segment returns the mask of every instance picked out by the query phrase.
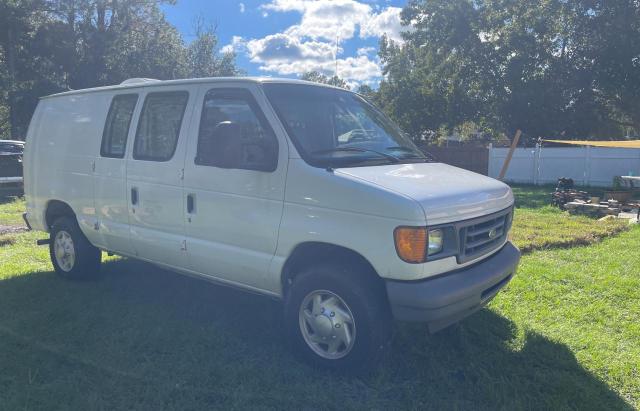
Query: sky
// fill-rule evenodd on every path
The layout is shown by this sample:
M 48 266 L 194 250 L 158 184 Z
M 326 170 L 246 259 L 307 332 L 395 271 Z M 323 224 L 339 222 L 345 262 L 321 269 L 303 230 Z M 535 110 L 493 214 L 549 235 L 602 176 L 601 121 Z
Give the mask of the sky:
M 384 34 L 396 41 L 401 41 L 400 12 L 407 0 L 246 0 L 242 1 L 222 0 L 178 0 L 177 4 L 163 6 L 167 20 L 178 28 L 186 42 L 192 41 L 195 36 L 194 23 L 199 18 L 215 26 L 222 51 L 235 51 L 238 66 L 251 76 L 263 76 L 295 78 L 308 71 L 318 71 L 331 76 L 336 72 L 352 87 L 365 84 L 375 87 L 381 79 L 381 66 L 377 53 L 380 36 Z

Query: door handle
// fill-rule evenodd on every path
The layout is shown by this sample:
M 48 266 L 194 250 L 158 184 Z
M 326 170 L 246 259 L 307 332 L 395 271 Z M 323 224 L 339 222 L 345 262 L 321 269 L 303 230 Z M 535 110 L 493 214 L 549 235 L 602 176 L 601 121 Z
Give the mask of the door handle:
M 138 203 L 138 190 L 136 187 L 132 187 L 131 190 L 131 201 L 132 205 L 137 205 Z
M 195 208 L 195 194 L 188 194 L 187 197 L 187 213 L 192 214 L 194 214 Z

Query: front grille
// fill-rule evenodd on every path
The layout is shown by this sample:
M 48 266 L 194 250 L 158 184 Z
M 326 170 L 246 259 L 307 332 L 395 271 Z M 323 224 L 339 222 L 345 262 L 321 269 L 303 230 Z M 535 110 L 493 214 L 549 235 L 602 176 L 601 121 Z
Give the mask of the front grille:
M 494 250 L 504 243 L 509 230 L 512 218 L 512 208 L 508 208 L 500 212 L 493 214 L 465 221 L 459 227 L 459 233 L 460 247 L 458 259 L 460 264 L 477 258 Z

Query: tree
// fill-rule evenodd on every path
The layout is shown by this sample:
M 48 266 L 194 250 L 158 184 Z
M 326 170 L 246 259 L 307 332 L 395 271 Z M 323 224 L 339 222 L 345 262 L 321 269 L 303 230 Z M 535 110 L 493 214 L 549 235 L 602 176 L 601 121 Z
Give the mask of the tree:
M 235 64 L 235 53 L 227 52 L 218 57 L 218 38 L 215 32 L 215 27 L 205 27 L 201 18 L 195 22 L 196 39 L 187 47 L 187 55 L 188 77 L 195 77 L 235 76 L 242 74 Z
M 579 27 L 583 41 L 581 45 L 585 51 L 585 55 L 592 57 L 595 86 L 593 90 L 594 97 L 603 105 L 610 108 L 614 111 L 613 120 L 625 128 L 632 128 L 638 136 L 640 133 L 640 2 L 631 0 L 620 0 L 613 2 L 607 2 L 600 0 L 584 6 L 590 8 L 585 12 L 589 16 Z
M 0 4 L 0 137 L 8 137 L 17 138 L 23 135 L 26 130 L 22 124 L 24 120 L 22 97 L 25 91 L 29 90 L 29 84 L 25 82 L 30 78 L 35 67 L 34 60 L 23 51 L 30 47 L 36 25 L 42 16 L 38 10 L 44 6 L 44 1 L 36 0 L 2 0 Z
M 39 97 L 64 90 L 115 84 L 132 77 L 148 77 L 162 79 L 172 79 L 186 77 L 199 70 L 206 75 L 236 75 L 235 57 L 232 53 L 216 57 L 217 38 L 214 32 L 204 30 L 188 48 L 176 28 L 167 22 L 160 8 L 160 4 L 172 4 L 175 0 L 124 1 L 112 0 L 0 0 L 0 137 L 24 138 L 29 121 Z M 194 67 L 195 62 L 206 64 L 213 62 L 209 67 Z
M 312 71 L 303 73 L 300 78 L 303 80 L 326 84 L 334 86 L 343 88 L 349 90 L 350 88 L 345 80 L 335 75 L 330 77 L 327 76 L 317 71 Z
M 638 112 L 639 64 L 633 62 L 640 46 L 638 1 L 622 0 L 613 7 L 603 0 L 535 0 L 524 2 L 513 0 L 413 0 L 402 10 L 403 23 L 412 25 L 401 46 L 382 38 L 380 50 L 385 76 L 378 94 L 379 101 L 409 132 L 420 137 L 431 135 L 443 127 L 451 130 L 466 122 L 475 122 L 480 129 L 511 134 L 520 128 L 530 137 L 564 135 L 568 137 L 613 136 L 621 134 L 620 119 L 637 127 L 640 123 L 633 122 L 633 114 Z

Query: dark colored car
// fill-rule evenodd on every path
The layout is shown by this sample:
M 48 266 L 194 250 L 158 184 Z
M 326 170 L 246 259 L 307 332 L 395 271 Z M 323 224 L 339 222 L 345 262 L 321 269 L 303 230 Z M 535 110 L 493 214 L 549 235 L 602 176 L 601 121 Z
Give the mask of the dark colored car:
M 24 142 L 20 141 L 6 140 L 0 140 L 0 185 L 22 183 L 23 181 L 23 165 L 22 165 L 24 146 Z

